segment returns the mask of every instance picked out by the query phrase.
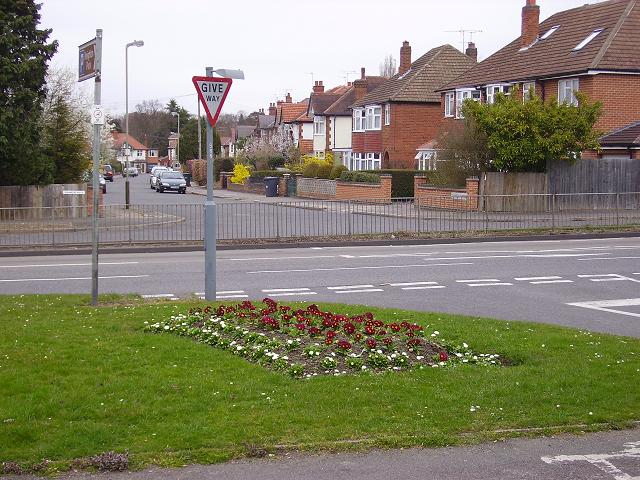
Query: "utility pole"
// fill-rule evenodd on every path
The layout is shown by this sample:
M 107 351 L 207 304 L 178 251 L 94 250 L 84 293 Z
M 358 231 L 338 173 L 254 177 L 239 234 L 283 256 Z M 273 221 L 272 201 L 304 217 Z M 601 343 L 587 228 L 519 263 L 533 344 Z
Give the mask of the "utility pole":
M 209 301 L 216 301 L 216 252 L 217 230 L 217 220 L 216 207 L 213 194 L 214 172 L 213 126 L 207 120 L 206 133 L 207 180 L 207 195 L 205 205 L 205 299 Z M 213 71 L 212 67 L 206 67 L 206 77 L 213 77 Z

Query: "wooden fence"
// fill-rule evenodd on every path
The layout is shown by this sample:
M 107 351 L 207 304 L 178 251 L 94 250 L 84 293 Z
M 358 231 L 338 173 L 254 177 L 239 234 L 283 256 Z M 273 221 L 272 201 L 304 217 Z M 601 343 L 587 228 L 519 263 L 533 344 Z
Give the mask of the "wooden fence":
M 489 211 L 512 212 L 543 212 L 547 210 L 548 202 L 545 196 L 547 192 L 547 176 L 543 173 L 516 173 L 486 172 L 481 177 L 480 193 L 483 197 L 484 205 L 480 208 Z

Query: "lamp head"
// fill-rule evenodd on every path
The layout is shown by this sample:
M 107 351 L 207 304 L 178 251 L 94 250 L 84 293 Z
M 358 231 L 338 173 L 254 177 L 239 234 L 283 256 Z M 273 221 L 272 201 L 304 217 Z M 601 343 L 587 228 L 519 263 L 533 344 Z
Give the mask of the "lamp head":
M 214 71 L 214 72 L 225 78 L 239 79 L 243 80 L 245 79 L 244 72 L 241 70 L 227 69 L 218 69 Z

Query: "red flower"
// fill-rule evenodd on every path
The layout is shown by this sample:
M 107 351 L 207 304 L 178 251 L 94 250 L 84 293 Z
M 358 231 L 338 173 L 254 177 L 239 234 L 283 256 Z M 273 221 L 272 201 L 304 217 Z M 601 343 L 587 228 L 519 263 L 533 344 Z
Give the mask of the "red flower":
M 347 350 L 351 349 L 352 345 L 348 341 L 344 340 L 340 340 L 337 344 L 339 348 L 343 350 Z
M 440 361 L 444 362 L 448 361 L 448 354 L 445 352 L 443 351 L 439 353 L 439 357 Z
M 368 348 L 373 349 L 377 346 L 377 342 L 372 338 L 368 338 L 370 339 L 367 339 L 366 344 Z
M 217 308 L 216 313 L 219 316 L 223 316 L 225 312 L 225 310 L 224 306 L 221 305 Z
M 336 336 L 336 332 L 331 330 L 330 330 L 326 332 L 326 336 L 329 338 L 334 338 Z
M 373 322 L 374 326 L 378 328 L 383 326 L 384 324 L 383 322 L 379 320 L 376 320 Z
M 354 333 L 355 331 L 355 327 L 352 323 L 348 322 L 346 323 L 345 323 L 343 328 L 345 332 L 346 333 L 350 335 Z
M 419 345 L 421 345 L 421 340 L 417 338 L 411 338 L 407 343 L 408 346 L 411 347 Z
M 393 341 L 390 337 L 387 337 L 383 339 L 383 342 L 387 345 L 391 345 Z
M 310 327 L 308 331 L 310 335 L 314 336 L 320 334 L 321 330 L 319 328 L 315 327 Z
M 369 335 L 373 335 L 375 333 L 375 329 L 373 325 L 369 323 L 368 322 L 365 326 L 365 333 Z
M 298 330 L 303 331 L 306 329 L 306 325 L 303 323 L 299 323 L 295 325 L 295 326 Z
M 400 331 L 401 327 L 396 323 L 392 323 L 389 325 L 390 329 L 394 332 L 396 332 Z
M 363 337 L 361 333 L 357 333 L 355 336 L 356 341 L 360 341 L 362 338 Z
M 373 314 L 370 312 L 366 312 L 364 315 L 364 317 L 368 320 L 373 320 L 374 318 Z

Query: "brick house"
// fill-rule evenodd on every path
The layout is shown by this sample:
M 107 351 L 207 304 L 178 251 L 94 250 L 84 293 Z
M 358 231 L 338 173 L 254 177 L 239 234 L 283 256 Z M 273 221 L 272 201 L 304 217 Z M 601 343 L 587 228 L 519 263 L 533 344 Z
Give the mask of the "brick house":
M 613 131 L 600 139 L 601 150 L 597 153 L 600 158 L 611 158 L 634 159 L 640 160 L 640 121 L 634 123 Z
M 307 117 L 313 119 L 313 155 L 323 158 L 328 149 L 330 134 L 330 126 L 327 122 L 327 116 L 324 112 L 339 99 L 350 87 L 342 85 L 338 86 L 326 91 L 322 81 L 316 81 L 308 103 Z
M 140 172 L 145 172 L 148 164 L 154 165 L 158 163 L 158 153 L 157 149 L 149 148 L 131 135 L 128 135 L 128 143 L 130 152 L 129 159 L 129 165 L 138 168 Z M 127 138 L 125 133 L 112 132 L 113 144 L 112 148 L 116 153 L 116 159 L 122 164 L 123 168 L 126 166 L 127 159 L 124 153 L 127 145 Z
M 296 147 L 300 147 L 300 140 L 303 135 L 302 128 L 302 124 L 296 122 L 297 119 L 307 112 L 308 104 L 308 98 L 298 102 L 294 103 L 290 94 L 286 93 L 285 101 L 278 101 L 276 107 L 275 118 L 276 128 L 290 138 Z
M 450 122 L 462 117 L 460 109 L 462 102 L 467 99 L 492 103 L 497 92 L 507 93 L 517 83 L 524 99 L 532 90 L 544 100 L 555 98 L 560 102 L 577 104 L 576 91 L 584 92 L 590 100 L 603 102 L 603 113 L 596 125 L 597 129 L 607 133 L 640 120 L 640 6 L 640 0 L 611 0 L 595 4 L 590 4 L 557 13 L 540 23 L 540 9 L 535 0 L 527 0 L 522 11 L 521 36 L 442 88 L 441 115 Z
M 350 106 L 355 102 L 384 83 L 388 78 L 377 76 L 366 76 L 365 72 L 365 68 L 361 68 L 361 78 L 347 85 L 347 90 L 332 104 L 322 114 L 325 118 L 325 124 L 327 129 L 325 139 L 325 151 L 332 151 L 335 163 L 344 165 L 350 168 L 352 160 L 352 113 Z
M 412 63 L 411 58 L 411 46 L 405 40 L 400 51 L 400 63 L 398 73 L 352 104 L 352 154 L 349 167 L 355 170 L 387 168 L 415 169 L 417 165 L 416 154 L 418 147 L 436 138 L 443 122 L 440 95 L 437 90 L 476 65 L 477 51 L 471 43 L 466 54 L 449 45 L 445 45 L 434 48 Z

